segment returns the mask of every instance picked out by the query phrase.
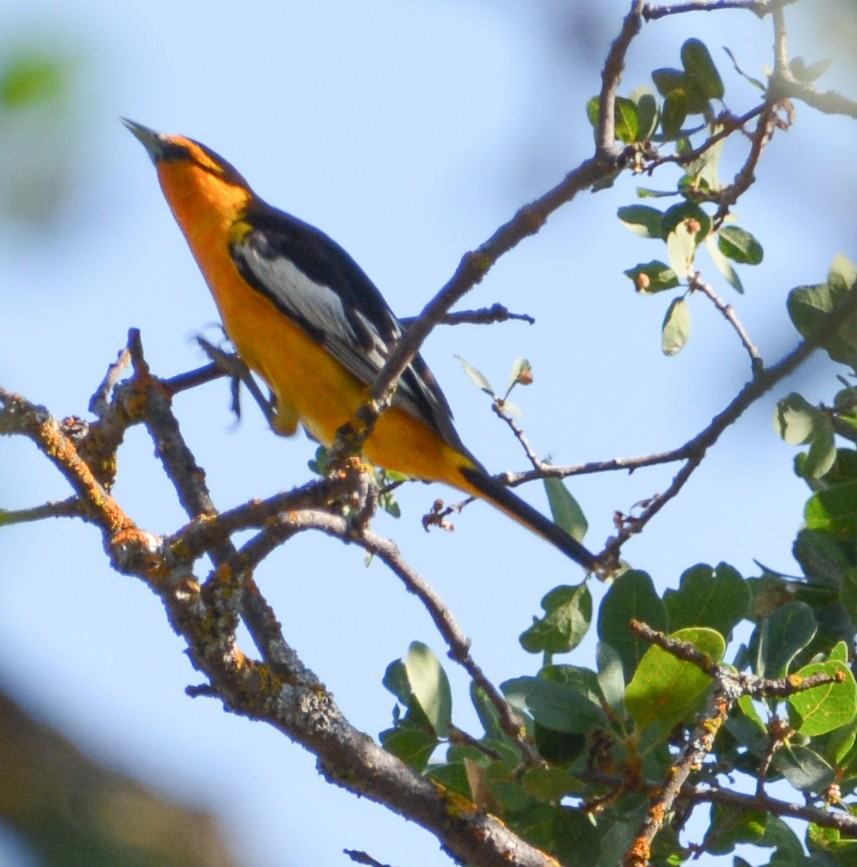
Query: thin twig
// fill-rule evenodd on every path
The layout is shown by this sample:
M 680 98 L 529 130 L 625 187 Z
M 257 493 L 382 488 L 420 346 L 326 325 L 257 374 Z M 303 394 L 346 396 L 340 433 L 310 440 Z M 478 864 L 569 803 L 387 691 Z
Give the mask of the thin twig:
M 689 282 L 689 288 L 691 292 L 697 291 L 709 298 L 717 309 L 731 325 L 737 334 L 749 356 L 754 375 L 760 373 L 763 367 L 763 362 L 758 350 L 751 340 L 744 326 L 738 318 L 733 306 L 722 300 L 715 292 L 712 286 L 703 280 L 701 272 L 696 271 L 692 276 Z
M 33 522 L 49 518 L 56 518 L 65 517 L 80 518 L 84 517 L 84 511 L 77 497 L 71 497 L 61 501 L 50 501 L 38 506 L 15 510 L 9 509 L 0 509 L 0 526 Z

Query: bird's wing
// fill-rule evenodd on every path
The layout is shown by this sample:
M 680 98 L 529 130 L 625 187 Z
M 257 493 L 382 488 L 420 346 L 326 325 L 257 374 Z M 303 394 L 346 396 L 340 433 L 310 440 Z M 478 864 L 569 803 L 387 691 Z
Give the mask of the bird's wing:
M 321 345 L 363 384 L 371 385 L 386 361 L 392 348 L 402 336 L 402 326 L 372 282 L 347 252 L 321 231 L 287 214 L 266 206 L 263 211 L 249 214 L 244 218 L 249 228 L 231 246 L 232 256 L 242 276 L 256 289 L 270 298 L 279 309 Z M 417 355 L 401 377 L 393 403 L 410 414 L 423 420 L 439 433 L 448 444 L 468 454 L 453 426 L 451 410 L 437 382 L 421 356 Z

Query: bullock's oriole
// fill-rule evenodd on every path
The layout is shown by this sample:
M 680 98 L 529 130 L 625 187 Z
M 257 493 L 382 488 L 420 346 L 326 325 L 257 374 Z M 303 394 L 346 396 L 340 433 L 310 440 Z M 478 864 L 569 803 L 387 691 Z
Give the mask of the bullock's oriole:
M 264 379 L 275 395 L 275 427 L 284 434 L 294 434 L 299 422 L 315 438 L 329 447 L 341 426 L 353 419 L 403 328 L 371 280 L 341 247 L 319 230 L 261 201 L 234 167 L 202 144 L 185 137 L 164 135 L 127 120 L 123 122 L 146 148 L 157 170 L 161 188 L 212 293 L 228 335 L 246 364 Z M 367 459 L 379 466 L 424 480 L 441 482 L 489 502 L 554 545 L 589 571 L 599 566 L 594 556 L 581 544 L 493 478 L 463 444 L 454 427 L 449 405 L 422 357 L 418 354 L 401 376 L 391 406 L 381 415 L 362 449 Z

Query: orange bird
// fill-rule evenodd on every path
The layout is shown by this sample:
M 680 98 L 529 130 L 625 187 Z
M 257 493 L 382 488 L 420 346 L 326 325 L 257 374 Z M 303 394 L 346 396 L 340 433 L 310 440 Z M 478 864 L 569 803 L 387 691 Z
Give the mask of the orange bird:
M 317 440 L 330 447 L 340 427 L 353 419 L 359 407 L 368 399 L 370 388 L 404 329 L 372 282 L 347 252 L 321 231 L 263 202 L 231 164 L 203 145 L 186 137 L 161 134 L 126 119 L 125 124 L 145 147 L 156 168 L 161 188 L 213 295 L 227 333 L 244 362 L 264 379 L 275 396 L 275 429 L 287 435 L 294 434 L 299 423 Z M 391 405 L 379 418 L 362 451 L 376 465 L 423 480 L 441 482 L 489 502 L 592 572 L 599 566 L 595 557 L 578 541 L 489 475 L 457 435 L 448 402 L 422 357 L 417 354 L 401 377 Z

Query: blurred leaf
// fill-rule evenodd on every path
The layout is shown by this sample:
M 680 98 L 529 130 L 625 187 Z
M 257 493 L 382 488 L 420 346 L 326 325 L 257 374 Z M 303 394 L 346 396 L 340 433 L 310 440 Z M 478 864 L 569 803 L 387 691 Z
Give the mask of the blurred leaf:
M 728 47 L 724 47 L 724 50 L 730 58 L 737 73 L 747 80 L 751 84 L 758 89 L 764 92 L 766 88 L 765 84 L 759 80 L 746 74 L 738 63 L 738 62 L 734 54 Z
M 670 356 L 676 355 L 684 348 L 690 335 L 691 326 L 689 306 L 684 297 L 680 297 L 673 300 L 667 310 L 662 329 L 662 350 L 665 355 Z
M 738 226 L 729 225 L 721 227 L 718 237 L 718 247 L 725 256 L 741 264 L 757 265 L 763 261 L 763 249 L 753 235 Z
M 679 281 L 675 272 L 667 264 L 654 260 L 648 263 L 636 265 L 636 267 L 622 272 L 633 281 L 636 288 L 641 294 L 652 294 L 679 286 Z
M 551 802 L 558 801 L 567 794 L 580 789 L 580 783 L 565 771 L 557 767 L 550 767 L 542 765 L 529 768 L 524 774 L 521 782 L 523 790 L 526 794 L 541 801 Z
M 508 701 L 515 707 L 528 710 L 538 724 L 552 730 L 569 734 L 587 734 L 594 728 L 609 728 L 609 722 L 602 708 L 594 702 L 581 690 L 567 683 L 550 680 L 540 677 L 519 677 L 503 683 L 501 688 Z
M 819 415 L 819 410 L 798 393 L 792 393 L 777 403 L 775 414 L 775 427 L 779 436 L 791 445 L 801 445 L 810 441 Z
M 663 240 L 667 240 L 669 236 L 679 225 L 683 224 L 694 236 L 695 243 L 699 245 L 712 231 L 712 220 L 709 214 L 700 206 L 694 202 L 684 201 L 670 207 L 662 216 L 661 228 Z
M 33 49 L 20 53 L 9 60 L 0 71 L 0 106 L 8 110 L 20 109 L 37 103 L 58 100 L 67 94 L 70 69 L 68 63 L 51 54 Z
M 461 365 L 468 376 L 479 388 L 493 398 L 495 393 L 490 383 L 484 375 L 460 356 L 456 355 L 455 357 Z
M 648 88 L 639 88 L 632 96 L 636 103 L 639 126 L 638 141 L 644 142 L 650 140 L 656 131 L 659 118 L 658 113 L 657 100 Z
M 652 207 L 643 205 L 631 205 L 618 208 L 617 214 L 620 220 L 634 233 L 647 238 L 662 238 L 661 229 L 662 212 Z
M 790 71 L 794 77 L 800 81 L 807 83 L 811 83 L 824 75 L 828 70 L 831 64 L 832 60 L 829 58 L 807 65 L 802 57 L 799 56 L 792 59 L 789 64 Z
M 826 684 L 796 693 L 788 697 L 789 704 L 799 714 L 800 722 L 798 730 L 801 734 L 812 737 L 825 734 L 852 721 L 857 713 L 857 685 L 852 674 L 845 663 L 835 660 L 822 663 L 813 663 L 803 667 L 796 674 L 803 679 L 817 673 L 823 673 L 833 677 L 838 674 L 844 678 L 843 682 Z
M 784 605 L 765 618 L 758 627 L 759 635 L 757 661 L 755 673 L 768 678 L 777 679 L 785 676 L 794 657 L 811 642 L 817 630 L 817 624 L 812 609 L 804 602 L 795 602 Z
M 794 787 L 804 791 L 819 792 L 827 788 L 835 780 L 835 773 L 832 767 L 815 751 L 809 747 L 786 741 L 780 749 L 774 754 L 773 765 Z
M 516 359 L 512 367 L 505 394 L 504 401 L 504 409 L 505 407 L 505 400 L 516 385 L 530 385 L 533 381 L 533 376 L 532 367 L 528 359 L 522 357 Z
M 547 761 L 559 766 L 565 766 L 571 763 L 584 751 L 587 742 L 585 734 L 570 734 L 556 731 L 536 723 L 534 727 L 534 740 L 540 756 Z
M 844 576 L 854 566 L 840 544 L 828 534 L 821 531 L 804 528 L 798 534 L 793 547 L 793 555 L 800 565 L 805 575 L 814 582 L 839 590 L 843 586 Z
M 684 87 L 685 83 L 685 75 L 683 71 L 673 68 L 659 68 L 652 71 L 652 78 L 658 91 L 662 96 L 666 97 L 671 93 Z
M 644 572 L 629 570 L 618 577 L 607 592 L 599 608 L 597 629 L 599 639 L 612 647 L 622 660 L 626 682 L 630 679 L 650 644 L 635 636 L 630 630 L 630 622 L 634 619 L 644 622 L 655 629 L 663 631 L 667 630 L 667 616 L 664 604 L 658 596 L 651 578 Z
M 804 514 L 807 528 L 825 531 L 838 538 L 851 540 L 857 538 L 857 481 L 834 486 L 815 493 L 807 503 Z
M 674 230 L 667 236 L 667 247 L 671 267 L 681 281 L 688 279 L 692 273 L 696 250 L 696 234 L 686 221 L 676 226 Z
M 437 739 L 426 731 L 416 728 L 388 729 L 380 734 L 380 741 L 384 748 L 410 766 L 419 770 L 424 770 L 433 752 L 437 746 Z
M 726 805 L 714 804 L 711 810 L 711 821 L 703 842 L 704 851 L 713 855 L 724 855 L 732 852 L 737 844 L 758 844 L 763 837 L 768 817 L 764 811 L 740 811 Z
M 641 730 L 656 721 L 664 739 L 678 723 L 689 720 L 699 708 L 712 682 L 711 678 L 692 663 L 678 658 L 660 647 L 652 646 L 645 653 L 626 691 L 626 706 Z M 719 663 L 725 651 L 726 643 L 722 635 L 713 629 L 693 627 L 672 632 L 670 637 L 691 643 L 715 663 Z
M 384 687 L 394 695 L 399 701 L 403 705 L 407 707 L 411 701 L 413 695 L 407 675 L 406 669 L 402 660 L 395 660 L 388 665 L 382 681 Z
M 631 144 L 638 140 L 640 129 L 640 121 L 635 103 L 630 99 L 617 96 L 615 100 L 615 133 L 617 138 L 625 144 Z
M 557 653 L 568 652 L 578 645 L 588 631 L 592 618 L 592 598 L 587 584 L 584 582 L 575 586 L 561 586 L 551 591 L 542 599 L 541 604 L 545 612 L 544 617 L 537 620 L 520 636 L 520 642 L 524 649 L 531 653 Z
M 593 96 L 586 102 L 586 111 L 587 117 L 590 123 L 594 128 L 598 127 L 600 116 L 600 96 Z
M 599 856 L 600 838 L 598 830 L 585 813 L 579 810 L 564 806 L 557 811 L 554 821 L 554 844 L 552 850 L 563 864 L 595 865 Z
M 664 599 L 671 630 L 694 626 L 710 627 L 729 639 L 734 626 L 749 615 L 750 591 L 746 582 L 736 570 L 722 562 L 715 569 L 703 564 L 693 567 L 682 574 L 678 590 L 667 590 Z
M 687 39 L 681 49 L 681 59 L 687 75 L 691 80 L 694 88 L 700 90 L 706 99 L 722 99 L 724 95 L 724 86 L 713 60 L 704 43 L 697 39 Z
M 447 789 L 460 795 L 469 802 L 472 796 L 469 782 L 463 761 L 434 765 L 426 769 L 428 778 L 437 782 Z
M 451 717 L 452 700 L 450 686 L 446 675 L 440 663 L 428 646 L 419 642 L 412 642 L 404 662 L 409 684 L 415 697 L 438 737 L 444 738 L 448 736 Z
M 827 283 L 794 288 L 788 295 L 789 315 L 800 333 L 807 339 L 817 341 L 828 320 L 828 314 L 849 295 L 857 274 L 852 263 L 843 256 L 837 256 L 832 264 Z M 841 317 L 836 331 L 821 343 L 833 360 L 857 367 L 857 315 L 853 314 L 849 318 Z
M 603 697 L 608 707 L 620 718 L 624 716 L 625 704 L 625 687 L 622 661 L 617 651 L 604 641 L 599 641 L 596 648 L 597 672 L 597 681 Z
M 688 98 L 686 92 L 681 89 L 675 89 L 668 93 L 664 100 L 661 112 L 661 122 L 663 137 L 668 141 L 677 138 L 688 113 Z
M 544 485 L 547 495 L 552 516 L 555 523 L 563 529 L 577 541 L 582 543 L 588 528 L 588 523 L 580 506 L 566 487 L 562 479 L 550 477 L 544 479 Z
M 709 235 L 705 237 L 706 248 L 712 261 L 723 276 L 732 287 L 740 293 L 744 292 L 743 286 L 739 276 L 730 262 L 723 254 L 720 250 L 714 235 Z
M 487 697 L 484 691 L 471 681 L 470 688 L 470 697 L 487 738 L 500 740 L 506 736 L 499 719 L 499 713 L 496 707 Z

